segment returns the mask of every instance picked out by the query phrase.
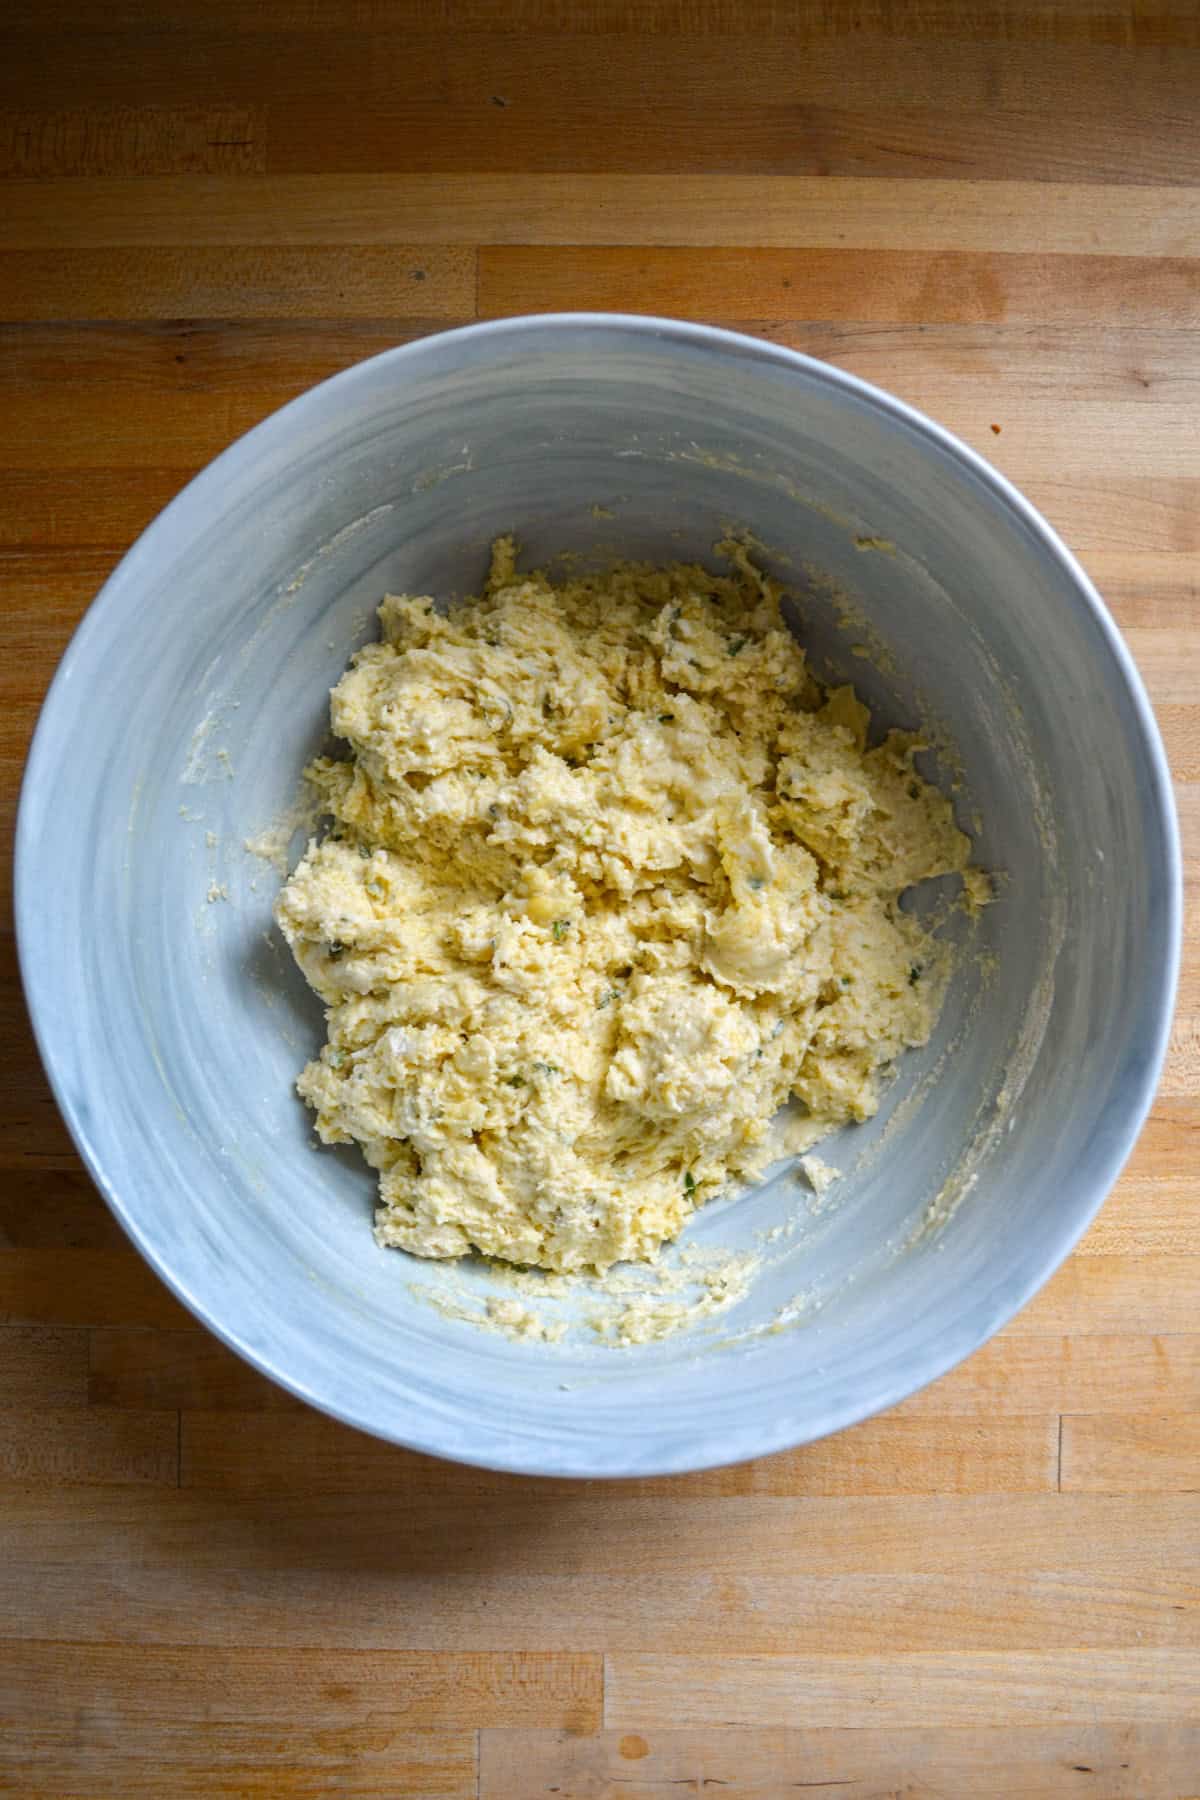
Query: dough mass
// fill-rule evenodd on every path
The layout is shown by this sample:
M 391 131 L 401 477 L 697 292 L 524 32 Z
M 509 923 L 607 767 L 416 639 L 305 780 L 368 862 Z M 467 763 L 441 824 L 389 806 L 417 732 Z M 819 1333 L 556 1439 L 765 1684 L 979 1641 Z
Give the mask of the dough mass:
M 768 1124 L 791 1095 L 800 1102 L 791 1148 L 875 1111 L 881 1074 L 903 1050 L 927 1040 L 941 995 L 939 946 L 898 900 L 912 884 L 956 870 L 980 884 L 947 799 L 915 772 L 916 739 L 896 732 L 867 749 L 868 714 L 849 687 L 821 690 L 779 614 L 779 590 L 735 543 L 721 545 L 730 572 L 631 566 L 561 584 L 516 572 L 512 540 L 498 542 L 485 595 L 441 615 L 428 598 L 387 597 L 379 609 L 383 638 L 359 652 L 331 696 L 332 727 L 350 753 L 309 768 L 333 825 L 307 852 L 278 899 L 277 917 L 304 974 L 327 1008 L 328 1042 L 297 1082 L 325 1143 L 357 1142 L 379 1177 L 378 1240 L 432 1258 L 471 1251 L 558 1271 L 605 1269 L 617 1260 L 650 1258 L 699 1204 L 769 1159 Z

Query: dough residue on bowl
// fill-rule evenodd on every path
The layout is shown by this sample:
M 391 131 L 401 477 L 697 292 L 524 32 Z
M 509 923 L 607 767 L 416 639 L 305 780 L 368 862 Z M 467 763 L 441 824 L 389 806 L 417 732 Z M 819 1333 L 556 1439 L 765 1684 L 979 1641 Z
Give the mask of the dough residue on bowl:
M 378 1240 L 432 1258 L 484 1255 L 567 1273 L 652 1257 L 705 1199 L 760 1171 L 772 1154 L 769 1123 L 790 1097 L 799 1103 L 789 1147 L 802 1148 L 877 1109 L 881 1078 L 906 1047 L 926 1042 L 940 1006 L 946 953 L 900 897 L 917 883 L 958 872 L 969 904 L 987 895 L 948 800 L 916 771 L 917 737 L 896 731 L 870 747 L 868 714 L 850 686 L 822 690 L 779 612 L 781 590 L 734 540 L 719 545 L 729 571 L 718 576 L 697 565 L 626 565 L 553 584 L 543 573 L 517 574 L 513 540 L 501 539 L 483 596 L 440 612 L 429 597 L 386 597 L 379 610 L 383 637 L 358 652 L 332 694 L 331 723 L 349 754 L 316 761 L 307 773 L 332 824 L 309 848 L 279 897 L 276 916 L 304 974 L 327 1008 L 327 1044 L 298 1080 L 325 1143 L 357 1142 L 379 1177 Z

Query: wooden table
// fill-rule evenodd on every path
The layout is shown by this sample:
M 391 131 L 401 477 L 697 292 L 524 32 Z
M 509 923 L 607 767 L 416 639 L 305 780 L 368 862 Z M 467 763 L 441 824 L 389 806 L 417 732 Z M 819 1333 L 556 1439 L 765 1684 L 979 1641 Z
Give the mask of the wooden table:
M 0 1787 L 24 1794 L 485 1796 L 831 1795 L 1173 1797 L 1200 1793 L 1200 955 L 1192 912 L 1178 1018 L 1160 1097 L 1127 1172 L 1080 1251 L 1005 1333 L 966 1365 L 885 1418 L 798 1453 L 684 1480 L 539 1484 L 432 1463 L 353 1434 L 291 1402 L 200 1331 L 125 1244 L 84 1175 L 41 1076 L 19 995 L 5 886 L 0 1241 Z M 80 614 L 120 554 L 182 483 L 238 433 L 316 380 L 383 347 L 453 322 L 535 308 L 620 307 L 732 322 L 835 361 L 927 408 L 1014 478 L 1064 532 L 1105 592 L 1150 685 L 1176 773 L 1193 893 L 1200 842 L 1200 16 L 1192 0 L 825 0 L 426 0 L 10 0 L 0 72 L 0 549 L 6 638 L 0 658 L 2 803 L 11 823 L 25 748 L 48 678 Z

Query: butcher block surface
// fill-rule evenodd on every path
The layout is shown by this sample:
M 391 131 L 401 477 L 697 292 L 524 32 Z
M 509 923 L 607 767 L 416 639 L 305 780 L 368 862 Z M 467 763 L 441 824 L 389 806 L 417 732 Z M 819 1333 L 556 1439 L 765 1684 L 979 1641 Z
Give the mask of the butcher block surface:
M 964 1365 L 890 1414 L 807 1449 L 690 1478 L 542 1483 L 441 1464 L 373 1441 L 307 1410 L 222 1349 L 149 1273 L 94 1192 L 55 1110 L 23 1009 L 11 931 L 11 831 L 26 748 L 47 683 L 81 613 L 129 544 L 187 479 L 240 433 L 313 383 L 376 351 L 451 324 L 536 309 L 605 308 L 679 315 L 749 329 L 881 383 L 948 425 L 1021 486 L 1066 537 L 1104 593 L 1149 686 L 1176 778 L 1190 902 L 1200 854 L 1200 16 L 1191 0 L 427 0 L 10 0 L 0 52 L 0 802 L 4 809 L 0 1170 L 0 1790 L 29 1795 L 673 1800 L 692 1795 L 1142 1800 L 1200 1795 L 1200 946 L 1191 906 L 1177 1016 L 1159 1097 L 1125 1174 L 1076 1254 L 1011 1326 Z

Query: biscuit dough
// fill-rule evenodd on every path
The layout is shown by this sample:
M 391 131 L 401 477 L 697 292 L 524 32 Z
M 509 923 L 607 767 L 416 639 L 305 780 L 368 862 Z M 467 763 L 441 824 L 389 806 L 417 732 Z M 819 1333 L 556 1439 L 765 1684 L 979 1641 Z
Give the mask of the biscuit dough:
M 780 590 L 735 542 L 720 545 L 730 573 L 716 577 L 699 566 L 627 566 L 554 585 L 542 574 L 517 574 L 512 540 L 497 542 L 485 594 L 442 614 L 427 597 L 386 597 L 379 610 L 383 637 L 360 651 L 331 694 L 332 727 L 349 751 L 307 771 L 332 825 L 308 850 L 278 899 L 277 918 L 302 970 L 326 1006 L 328 1042 L 297 1082 L 325 1143 L 357 1143 L 379 1176 L 378 1240 L 426 1257 L 455 1258 L 469 1251 L 556 1271 L 605 1270 L 618 1260 L 652 1258 L 699 1204 L 770 1160 L 769 1123 L 790 1096 L 799 1102 L 793 1148 L 875 1111 L 882 1077 L 905 1048 L 926 1041 L 940 1005 L 942 949 L 899 899 L 914 884 L 955 871 L 977 897 L 984 891 L 947 799 L 914 769 L 919 740 L 897 731 L 868 748 L 868 713 L 849 686 L 823 691 L 779 613 Z

